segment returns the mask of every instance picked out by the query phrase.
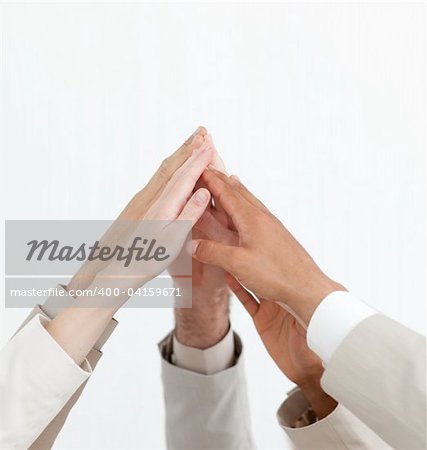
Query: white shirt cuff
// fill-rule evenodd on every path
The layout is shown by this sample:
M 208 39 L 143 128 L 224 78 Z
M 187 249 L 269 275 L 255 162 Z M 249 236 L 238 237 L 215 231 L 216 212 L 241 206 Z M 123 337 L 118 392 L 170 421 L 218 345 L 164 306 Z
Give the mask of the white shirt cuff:
M 307 342 L 309 347 L 327 364 L 338 347 L 349 333 L 361 322 L 370 316 L 378 312 L 375 310 L 345 291 L 335 291 L 328 295 L 316 308 L 308 326 L 307 335 Z
M 230 329 L 224 338 L 219 342 L 213 346 L 203 350 L 183 345 L 173 335 L 173 347 L 172 362 L 178 367 L 202 374 L 207 375 L 211 375 L 227 369 L 234 365 L 235 359 L 234 338 L 231 326 Z

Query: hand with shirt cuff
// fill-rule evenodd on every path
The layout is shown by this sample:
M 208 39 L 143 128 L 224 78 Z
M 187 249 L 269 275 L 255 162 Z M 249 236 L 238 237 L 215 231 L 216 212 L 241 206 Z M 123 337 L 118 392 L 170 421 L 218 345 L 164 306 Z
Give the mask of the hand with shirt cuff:
M 255 326 L 267 350 L 272 358 L 286 377 L 298 385 L 315 414 L 315 418 L 311 418 L 309 422 L 314 420 L 326 418 L 336 407 L 338 403 L 322 389 L 320 381 L 324 371 L 321 359 L 307 346 L 306 331 L 289 312 L 278 303 L 262 299 L 258 302 L 249 292 L 245 290 L 237 280 L 230 276 L 228 280 L 231 288 L 252 318 Z
M 229 226 L 225 226 L 219 219 L 217 210 L 207 209 L 195 226 L 206 235 L 208 239 L 194 239 L 192 245 L 193 258 L 201 262 L 221 267 L 258 298 L 278 303 L 294 316 L 307 332 L 307 341 L 310 348 L 321 358 L 324 363 L 328 363 L 332 355 L 343 340 L 354 327 L 370 316 L 376 314 L 375 310 L 350 295 L 343 286 L 330 278 L 323 272 L 304 248 L 285 227 L 240 181 L 236 176 L 229 177 L 225 174 L 208 166 L 201 177 L 204 184 L 212 194 L 213 200 L 229 217 Z
M 211 169 L 204 172 L 203 180 L 213 195 L 216 205 L 220 205 L 230 215 L 233 225 L 229 227 L 213 208 L 207 209 L 196 227 L 210 239 L 217 241 L 195 240 L 194 256 L 197 260 L 218 265 L 234 275 L 227 275 L 228 284 L 251 316 L 258 332 L 269 354 L 285 375 L 299 386 L 319 419 L 324 418 L 336 408 L 337 402 L 322 389 L 320 382 L 324 369 L 322 361 L 307 345 L 306 330 L 288 310 L 296 312 L 302 322 L 308 323 L 314 311 L 323 298 L 334 291 L 345 290 L 342 286 L 327 277 L 318 267 L 310 256 L 282 224 L 268 210 L 263 204 L 250 193 L 236 177 L 230 177 L 218 171 Z M 259 301 L 242 286 L 243 284 L 258 296 Z
M 277 301 L 286 306 L 289 311 L 304 324 L 308 324 L 315 309 L 327 295 L 335 291 L 345 291 L 345 288 L 325 275 L 307 252 L 278 219 L 234 176 L 230 177 L 212 168 L 208 168 L 201 177 L 214 199 L 215 205 L 220 204 L 232 221 L 232 227 L 226 227 L 219 221 L 215 211 L 206 210 L 196 225 L 211 240 L 197 239 L 193 241 L 193 257 L 203 263 L 217 265 L 236 277 L 240 283 L 260 298 L 265 298 L 271 301 Z
M 335 403 L 325 392 L 341 403 L 326 419 L 326 428 L 330 427 L 333 417 L 347 439 L 354 428 L 348 419 L 339 420 L 343 406 L 381 439 L 394 448 L 425 448 L 425 337 L 384 316 L 349 294 L 343 286 L 331 279 L 321 270 L 303 247 L 271 212 L 235 177 L 230 177 L 209 168 L 203 172 L 202 179 L 212 195 L 215 204 L 220 204 L 232 220 L 232 227 L 225 227 L 220 224 L 212 211 L 206 211 L 197 224 L 210 240 L 194 240 L 192 244 L 193 257 L 202 262 L 219 266 L 231 274 L 230 283 L 254 318 L 259 332 L 274 360 L 292 379 L 297 361 L 292 359 L 290 343 L 300 334 L 302 339 L 306 333 L 306 344 L 320 359 L 325 367 L 324 373 L 314 371 L 308 378 L 298 381 L 305 390 L 304 394 L 321 417 L 331 411 Z M 309 374 L 317 365 L 313 363 L 304 369 Z M 291 320 L 288 314 L 281 311 L 282 307 L 296 318 Z M 328 439 L 325 449 L 334 448 Z M 307 434 L 316 427 L 304 427 Z M 284 351 L 276 343 L 289 346 Z M 416 424 L 406 417 L 416 417 Z M 278 307 L 266 303 L 275 301 Z M 366 448 L 380 448 L 377 444 Z M 309 355 L 298 354 L 299 359 Z M 361 435 L 367 436 L 366 429 Z

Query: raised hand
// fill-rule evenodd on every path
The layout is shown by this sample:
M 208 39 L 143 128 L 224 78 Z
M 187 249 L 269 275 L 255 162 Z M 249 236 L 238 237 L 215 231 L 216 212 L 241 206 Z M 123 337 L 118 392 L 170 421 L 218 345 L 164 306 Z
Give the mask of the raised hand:
M 336 407 L 337 403 L 334 399 L 324 392 L 319 383 L 324 370 L 322 362 L 318 356 L 308 348 L 306 338 L 306 331 L 290 313 L 278 303 L 263 299 L 258 300 L 245 289 L 241 285 L 234 277 L 228 275 L 227 280 L 230 287 L 252 318 L 258 333 L 269 354 L 283 373 L 292 381 L 298 385 L 313 408 L 318 418 L 322 418 L 326 416 Z
M 206 213 L 199 222 L 199 227 L 211 240 L 193 240 L 193 257 L 204 263 L 217 265 L 233 275 L 240 283 L 259 297 L 283 303 L 307 325 L 319 302 L 331 292 L 344 289 L 341 285 L 328 278 L 320 269 L 306 251 L 276 217 L 272 215 L 262 203 L 252 194 L 245 187 L 236 177 L 230 177 L 210 168 L 203 173 L 202 179 L 213 196 L 216 204 L 220 204 L 231 219 L 236 231 L 229 230 L 220 224 L 212 214 Z
M 199 127 L 174 153 L 164 160 L 144 188 L 139 191 L 129 202 L 109 229 L 101 239 L 102 244 L 106 246 L 113 246 L 116 244 L 125 244 L 129 239 L 132 230 L 125 225 L 131 221 L 139 221 L 143 219 L 154 202 L 160 197 L 169 181 L 175 173 L 192 155 L 196 150 L 207 144 L 205 137 L 208 133 L 204 127 Z M 106 268 L 109 263 L 99 260 L 87 261 L 78 271 L 67 286 L 67 290 L 74 291 L 87 288 L 94 279 L 96 275 Z
M 225 277 L 225 271 L 219 267 L 202 263 L 193 258 L 192 263 L 192 274 L 191 287 L 186 281 L 179 277 L 174 277 L 174 285 L 180 289 L 183 297 L 177 298 L 177 306 L 175 310 L 175 337 L 184 345 L 200 349 L 206 349 L 216 344 L 225 336 L 229 329 L 229 291 Z M 223 226 L 227 226 L 228 218 L 219 205 L 214 205 L 210 202 L 206 210 L 215 215 L 217 219 Z M 217 152 L 216 151 L 211 165 L 225 174 L 225 167 Z M 208 237 L 204 233 L 197 229 L 193 228 L 193 239 Z M 196 185 L 196 189 L 206 187 L 200 180 Z M 176 263 L 173 263 L 170 267 L 172 273 L 176 271 Z M 191 308 L 180 306 L 187 306 L 190 295 L 192 299 Z M 204 137 L 210 142 L 210 136 Z M 185 302 L 179 302 L 181 298 Z
M 161 240 L 169 243 L 173 249 L 171 261 L 185 241 L 186 237 L 180 228 L 176 228 L 178 222 L 187 221 L 194 224 L 202 215 L 210 200 L 210 194 L 207 189 L 202 188 L 193 193 L 197 181 L 204 170 L 212 161 L 215 151 L 213 147 L 202 138 L 198 138 L 200 145 L 192 150 L 184 150 L 184 155 L 172 160 L 171 167 L 176 171 L 169 176 L 162 170 L 156 182 L 150 183 L 145 191 L 135 198 L 122 214 L 117 222 L 119 227 L 113 227 L 101 241 L 112 247 L 116 242 L 127 243 L 136 229 L 128 225 L 129 221 L 138 223 L 146 221 L 157 223 L 156 236 Z M 73 306 L 64 310 L 46 325 L 46 329 L 76 363 L 80 364 L 98 339 L 116 311 L 125 303 L 129 296 L 126 287 L 140 286 L 165 268 L 159 263 L 154 270 L 143 268 L 143 273 L 135 277 L 135 265 L 130 271 L 131 277 L 126 269 L 122 276 L 122 264 L 114 260 L 107 264 L 92 265 L 93 261 L 88 262 L 82 269 L 81 278 L 88 284 L 86 290 L 95 291 L 95 287 L 119 287 L 121 295 L 101 296 L 83 296 L 75 299 Z M 120 224 L 125 223 L 124 227 Z

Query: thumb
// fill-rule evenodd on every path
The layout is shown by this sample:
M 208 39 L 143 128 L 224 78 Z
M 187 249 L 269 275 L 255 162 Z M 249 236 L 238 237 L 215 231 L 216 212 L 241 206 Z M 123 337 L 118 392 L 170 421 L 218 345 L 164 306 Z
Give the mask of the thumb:
M 193 240 L 191 243 L 192 256 L 197 260 L 203 263 L 218 266 L 227 271 L 233 273 L 234 266 L 232 267 L 236 252 L 238 248 L 233 246 L 225 245 L 215 241 L 207 240 Z

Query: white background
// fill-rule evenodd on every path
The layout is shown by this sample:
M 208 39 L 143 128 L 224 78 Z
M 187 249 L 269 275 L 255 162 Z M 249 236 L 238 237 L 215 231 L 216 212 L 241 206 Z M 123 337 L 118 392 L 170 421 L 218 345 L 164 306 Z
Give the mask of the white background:
M 209 129 L 231 173 L 237 173 L 305 245 L 325 271 L 371 305 L 416 330 L 424 331 L 425 167 L 424 144 L 425 56 L 423 3 L 332 3 L 244 4 L 43 4 L 1 5 L 1 86 L 4 217 L 10 219 L 112 219 L 165 158 L 201 123 Z M 172 310 L 133 310 L 119 312 L 120 325 L 105 348 L 105 355 L 57 441 L 57 448 L 164 448 L 163 410 L 159 359 L 155 343 L 172 328 Z M 261 449 L 286 449 L 285 439 L 275 420 L 275 411 L 291 384 L 281 375 L 260 344 L 252 324 L 237 301 L 232 302 L 232 323 L 245 342 L 247 373 L 255 438 Z M 4 310 L 1 316 L 1 340 L 5 342 L 28 312 L 24 310 Z

